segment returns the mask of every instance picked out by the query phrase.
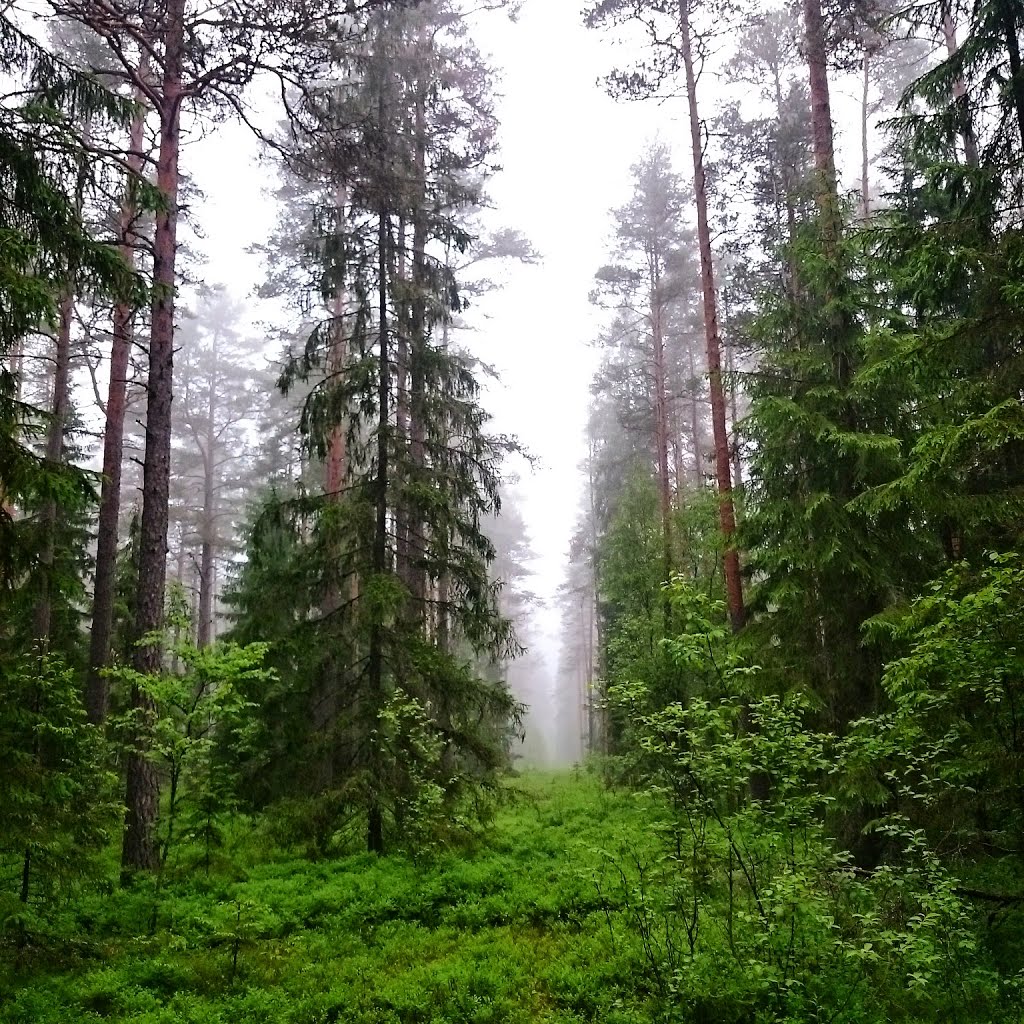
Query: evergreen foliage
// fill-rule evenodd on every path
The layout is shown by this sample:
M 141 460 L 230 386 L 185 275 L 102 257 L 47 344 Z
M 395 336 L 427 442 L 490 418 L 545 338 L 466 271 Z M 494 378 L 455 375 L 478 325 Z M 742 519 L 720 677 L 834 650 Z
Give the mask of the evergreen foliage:
M 74 881 L 98 874 L 98 855 L 115 838 L 120 808 L 114 796 L 116 777 L 106 768 L 106 753 L 100 732 L 86 723 L 75 674 L 57 655 L 28 653 L 4 660 L 0 684 L 0 748 L 5 752 L 0 770 L 0 819 L 5 824 L 0 835 L 0 933 L 23 940 L 43 927 L 48 912 L 71 892 Z

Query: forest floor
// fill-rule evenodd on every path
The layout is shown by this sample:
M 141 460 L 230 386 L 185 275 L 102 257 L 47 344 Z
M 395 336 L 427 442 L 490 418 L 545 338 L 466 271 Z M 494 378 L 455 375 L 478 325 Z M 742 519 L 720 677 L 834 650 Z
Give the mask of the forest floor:
M 577 773 L 562 775 L 527 774 L 511 781 L 516 797 L 500 811 L 492 829 L 476 847 L 416 860 L 397 855 L 379 859 L 365 854 L 312 861 L 271 852 L 256 856 L 256 843 L 208 874 L 196 864 L 166 881 L 159 895 L 151 887 L 82 896 L 62 910 L 53 942 L 0 966 L 0 1024 L 52 1024 L 91 1021 L 173 1024 L 528 1024 L 598 1020 L 610 1024 L 640 1024 L 657 1016 L 655 1001 L 645 986 L 642 943 L 614 922 L 606 894 L 615 890 L 617 860 L 644 854 L 652 813 L 633 797 L 606 791 L 592 777 Z

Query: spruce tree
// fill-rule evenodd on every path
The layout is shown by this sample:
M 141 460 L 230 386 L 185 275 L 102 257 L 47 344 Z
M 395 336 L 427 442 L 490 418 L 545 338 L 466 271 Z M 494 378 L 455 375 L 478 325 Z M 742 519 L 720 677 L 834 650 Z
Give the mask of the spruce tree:
M 478 201 L 477 179 L 488 163 L 493 129 L 480 74 L 467 75 L 477 59 L 457 17 L 442 4 L 412 12 L 381 12 L 373 18 L 362 51 L 339 62 L 339 88 L 327 90 L 303 112 L 308 141 L 292 163 L 331 182 L 321 224 L 331 227 L 320 249 L 322 293 L 332 314 L 318 325 L 283 375 L 283 384 L 312 383 L 299 424 L 309 457 L 326 462 L 339 429 L 345 431 L 345 475 L 341 480 L 274 503 L 261 517 L 234 600 L 244 609 L 257 603 L 246 577 L 261 564 L 263 537 L 284 537 L 290 593 L 275 587 L 276 602 L 294 609 L 293 624 L 279 640 L 297 656 L 288 678 L 295 690 L 282 694 L 298 749 L 279 750 L 281 758 L 300 758 L 313 766 L 310 789 L 338 793 L 342 805 L 361 811 L 368 849 L 379 852 L 401 831 L 440 807 L 453 807 L 469 792 L 490 784 L 506 758 L 507 723 L 518 711 L 503 685 L 480 679 L 471 666 L 480 655 L 499 659 L 514 646 L 510 624 L 500 613 L 487 567 L 495 552 L 481 525 L 499 506 L 499 465 L 509 442 L 489 434 L 468 360 L 438 342 L 435 332 L 459 305 L 457 283 L 433 248 L 465 248 L 472 240 L 458 218 Z M 329 302 L 341 284 L 348 299 L 337 317 Z M 253 621 L 242 612 L 236 635 L 247 636 Z M 345 209 L 335 205 L 340 186 L 345 191 Z

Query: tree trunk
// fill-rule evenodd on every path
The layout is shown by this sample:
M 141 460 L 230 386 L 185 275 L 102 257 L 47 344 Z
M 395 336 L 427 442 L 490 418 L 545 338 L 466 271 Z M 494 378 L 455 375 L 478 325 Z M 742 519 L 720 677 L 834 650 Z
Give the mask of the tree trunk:
M 736 382 L 735 344 L 730 326 L 731 322 L 729 310 L 729 287 L 723 288 L 723 303 L 726 327 L 726 370 L 730 380 L 729 393 L 730 430 L 731 452 L 733 463 L 733 482 L 736 489 L 742 489 L 743 483 L 742 461 L 739 438 L 738 390 Z
M 693 338 L 688 338 L 687 343 L 687 355 L 690 386 L 690 414 L 691 440 L 694 470 L 694 477 L 695 487 L 698 491 L 704 487 L 704 472 L 698 396 L 698 380 L 693 349 Z
M 447 536 L 438 539 L 443 545 L 441 561 L 442 567 L 437 580 L 436 613 L 436 630 L 435 643 L 440 652 L 447 653 L 451 643 L 448 606 L 451 588 L 451 576 L 447 566 L 448 559 L 447 548 L 451 538 Z M 446 355 L 449 349 L 450 331 L 447 315 L 442 322 L 442 350 Z M 445 423 L 445 443 L 442 449 L 442 458 L 447 458 L 447 445 L 451 443 Z
M 318 787 L 325 790 L 333 785 L 335 765 L 340 755 L 332 736 L 337 724 L 339 709 L 339 676 L 333 653 L 327 659 L 323 676 L 312 692 L 311 717 L 314 733 L 324 737 L 322 755 L 319 759 Z M 331 429 L 324 472 L 324 491 L 327 501 L 336 504 L 342 502 L 348 473 L 347 423 L 340 421 Z M 344 317 L 349 302 L 344 280 L 337 280 L 331 306 L 332 317 L 331 338 L 326 365 L 328 377 L 333 385 L 333 377 L 343 377 L 348 363 L 347 340 Z M 321 610 L 325 617 L 333 615 L 342 607 L 342 582 L 344 570 L 340 564 L 341 554 L 336 548 L 330 555 L 332 564 L 328 567 L 328 580 Z M 340 233 L 345 218 L 348 199 L 346 186 L 340 184 L 336 190 L 335 203 Z M 350 577 L 351 587 L 356 587 L 355 575 Z
M 135 308 L 127 302 L 118 302 L 113 311 L 110 368 L 105 417 L 104 440 L 89 660 L 85 699 L 88 720 L 94 724 L 102 724 L 106 718 L 108 702 L 108 684 L 102 673 L 109 663 L 113 625 L 124 430 L 126 410 L 127 377 L 134 331 Z M 134 222 L 139 212 L 132 198 L 130 182 L 129 191 L 122 204 L 119 231 L 121 257 L 128 267 L 134 268 L 136 261 Z M 136 89 L 135 101 L 141 106 L 132 121 L 127 162 L 130 174 L 141 177 L 143 166 L 145 110 L 141 109 L 142 93 Z M 140 75 L 148 74 L 148 61 L 142 61 L 139 70 Z
M 348 299 L 344 281 L 337 281 L 332 302 L 332 315 L 331 346 L 327 364 L 328 377 L 344 375 L 347 364 L 346 335 L 344 320 Z M 331 432 L 325 469 L 324 486 L 326 495 L 332 500 L 339 500 L 347 475 L 347 424 L 338 422 Z M 347 191 L 343 184 L 337 188 L 336 199 L 339 232 L 346 215 Z
M 411 304 L 407 305 L 408 297 L 408 269 L 407 224 L 404 214 L 398 218 L 396 251 L 393 255 L 396 281 L 401 282 L 403 301 L 396 318 L 395 358 L 392 365 L 395 379 L 395 417 L 397 442 L 403 449 L 410 440 L 410 393 L 409 382 L 410 360 L 410 339 L 412 332 L 412 319 Z M 404 584 L 411 589 L 410 568 L 410 512 L 406 502 L 400 499 L 395 510 L 395 553 L 397 574 Z M 408 463 L 400 469 L 408 475 Z
M 726 548 L 724 561 L 729 615 L 733 630 L 739 630 L 745 622 L 745 610 L 738 551 L 735 546 L 735 515 L 733 501 L 729 445 L 722 378 L 716 298 L 701 127 L 697 98 L 688 0 L 679 0 L 681 53 L 684 66 L 694 170 L 694 189 L 697 212 L 705 334 L 710 391 L 717 485 L 719 493 L 719 520 Z
M 833 125 L 830 107 L 830 92 L 827 72 L 825 31 L 820 0 L 802 0 L 804 27 L 804 55 L 808 70 L 811 105 L 812 143 L 817 179 L 815 190 L 815 200 L 819 210 L 825 259 L 834 257 L 838 244 L 840 229 L 834 149 Z
M 825 270 L 824 291 L 818 300 L 833 307 L 841 284 L 839 246 L 842 224 L 839 207 L 837 177 L 835 164 L 833 124 L 831 116 L 825 31 L 820 0 L 803 0 L 804 40 L 804 56 L 808 68 L 812 124 L 812 145 L 816 171 L 815 200 L 819 213 L 819 229 Z M 833 366 L 837 385 L 844 391 L 849 385 L 852 373 L 852 364 L 847 345 L 847 327 L 840 309 L 831 314 L 830 328 Z
M 143 502 L 139 550 L 139 571 L 135 613 L 135 633 L 137 640 L 159 632 L 163 625 L 166 567 L 173 382 L 173 359 L 179 171 L 179 147 L 184 41 L 184 0 L 167 0 L 164 59 L 160 114 L 160 139 L 156 181 L 165 205 L 156 213 L 153 254 L 153 301 L 147 389 L 146 446 L 143 477 Z M 155 832 L 159 790 L 156 768 L 149 757 L 150 733 L 156 709 L 153 699 L 136 686 L 131 694 L 134 717 L 133 742 L 127 759 L 126 818 L 122 849 L 122 875 L 159 866 Z M 134 670 L 145 675 L 156 675 L 161 669 L 162 645 L 155 641 L 135 648 L 132 661 Z
M 591 658 L 591 714 L 589 728 L 592 753 L 606 753 L 605 740 L 607 733 L 603 710 L 594 699 L 596 691 L 594 681 L 603 679 L 603 639 L 601 625 L 601 577 L 598 553 L 597 488 L 594 476 L 594 465 L 596 454 L 593 436 L 589 438 L 588 462 L 588 481 L 589 557 L 591 573 L 592 599 L 592 632 L 593 654 Z

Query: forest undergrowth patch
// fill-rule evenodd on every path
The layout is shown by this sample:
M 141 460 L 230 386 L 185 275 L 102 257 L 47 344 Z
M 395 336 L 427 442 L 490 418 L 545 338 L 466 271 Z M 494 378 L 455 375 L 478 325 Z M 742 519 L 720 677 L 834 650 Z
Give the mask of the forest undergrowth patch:
M 419 1024 L 603 1020 L 617 1022 L 656 1020 L 657 1012 L 637 978 L 643 974 L 639 944 L 609 941 L 607 900 L 594 880 L 603 869 L 600 850 L 614 837 L 643 845 L 649 816 L 635 798 L 605 791 L 595 778 L 576 775 L 528 774 L 511 781 L 517 797 L 499 814 L 489 839 L 475 848 L 417 859 L 358 855 L 314 862 L 276 852 L 258 859 L 242 834 L 234 836 L 235 860 L 208 874 L 193 870 L 165 880 L 159 893 L 152 887 L 82 893 L 64 906 L 47 941 L 21 950 L 7 948 L 0 971 L 1 1024 L 55 1024 L 76 1021 L 131 1022 L 135 1024 L 238 1024 L 345 1021 L 354 1024 Z
M 784 873 L 758 895 L 779 913 L 798 898 L 805 910 L 783 916 L 785 936 L 738 895 L 737 879 L 716 876 L 706 846 L 682 862 L 664 846 L 666 835 L 679 835 L 667 806 L 654 795 L 606 788 L 595 774 L 523 774 L 509 783 L 515 793 L 477 846 L 420 857 L 352 855 L 314 861 L 258 844 L 250 822 L 237 820 L 226 857 L 207 875 L 186 858 L 161 883 L 78 893 L 30 944 L 4 946 L 0 970 L 0 1024 L 100 1022 L 115 1024 L 551 1024 L 743 1024 L 946 1020 L 941 1007 L 958 1007 L 957 1020 L 1017 1022 L 1011 948 L 993 958 L 981 913 L 974 942 L 962 913 L 957 928 L 899 917 L 901 880 L 894 875 L 881 903 L 840 906 L 845 919 L 831 917 L 829 892 L 803 892 L 811 873 Z M 944 914 L 938 889 L 930 913 L 936 919 Z

